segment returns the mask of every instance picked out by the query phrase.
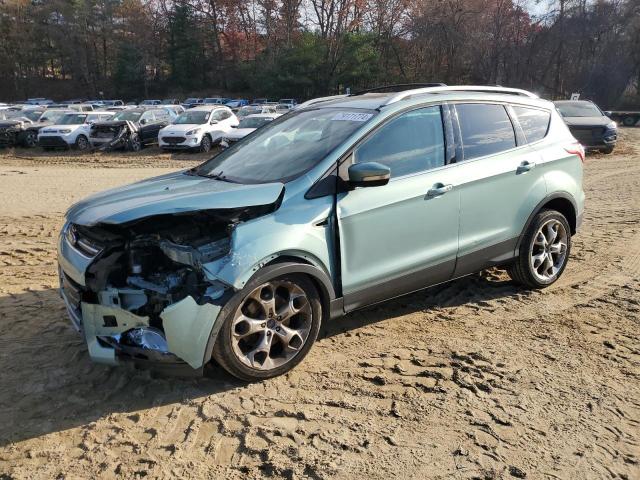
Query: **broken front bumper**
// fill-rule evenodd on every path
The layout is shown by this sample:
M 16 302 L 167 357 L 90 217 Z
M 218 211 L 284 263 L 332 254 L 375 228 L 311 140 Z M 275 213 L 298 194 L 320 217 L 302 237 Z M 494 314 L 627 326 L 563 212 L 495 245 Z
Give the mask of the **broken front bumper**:
M 73 326 L 84 335 L 91 359 L 100 363 L 115 365 L 127 360 L 150 363 L 185 363 L 194 369 L 199 369 L 207 362 L 211 352 L 212 342 L 219 328 L 218 316 L 223 306 L 210 303 L 199 304 L 190 296 L 168 306 L 160 314 L 164 332 L 150 326 L 148 317 L 141 317 L 119 307 L 118 293 L 109 292 L 109 295 L 93 294 L 85 287 L 85 273 L 93 259 L 74 247 L 65 235 L 60 235 L 58 253 L 60 283 L 60 294 L 64 301 Z M 108 305 L 106 298 L 111 298 Z

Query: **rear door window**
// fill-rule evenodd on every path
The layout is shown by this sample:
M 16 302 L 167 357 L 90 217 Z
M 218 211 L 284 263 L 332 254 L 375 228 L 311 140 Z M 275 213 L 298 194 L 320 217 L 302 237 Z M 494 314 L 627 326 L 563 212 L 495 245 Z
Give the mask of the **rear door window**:
M 445 162 L 445 146 L 441 110 L 439 106 L 433 106 L 410 111 L 395 118 L 384 125 L 354 150 L 354 159 L 356 163 L 369 162 L 378 162 L 390 168 L 392 178 L 416 173 L 443 166 Z
M 458 115 L 464 152 L 464 160 L 468 160 L 498 153 L 511 149 L 517 146 L 513 126 L 504 106 L 496 104 L 457 104 L 455 107 Z
M 527 143 L 532 143 L 543 139 L 547 133 L 550 120 L 550 112 L 543 110 L 518 106 L 513 106 L 513 110 L 515 111 L 517 118 L 525 135 Z

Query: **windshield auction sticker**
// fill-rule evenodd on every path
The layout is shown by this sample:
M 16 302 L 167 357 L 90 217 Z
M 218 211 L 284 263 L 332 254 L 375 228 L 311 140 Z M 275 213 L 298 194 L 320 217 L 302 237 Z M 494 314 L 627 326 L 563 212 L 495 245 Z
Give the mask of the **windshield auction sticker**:
M 331 120 L 338 121 L 364 122 L 371 118 L 374 114 L 364 113 L 340 112 L 335 115 Z

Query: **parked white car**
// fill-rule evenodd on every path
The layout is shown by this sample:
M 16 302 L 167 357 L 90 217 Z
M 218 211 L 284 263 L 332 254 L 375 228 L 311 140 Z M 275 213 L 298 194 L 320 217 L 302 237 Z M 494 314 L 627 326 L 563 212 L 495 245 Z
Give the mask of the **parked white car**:
M 240 123 L 234 113 L 227 106 L 215 105 L 191 108 L 181 114 L 169 125 L 160 130 L 158 136 L 158 142 L 161 149 L 166 150 L 198 150 L 207 152 Z
M 257 105 L 248 105 L 240 108 L 237 113 L 238 118 L 242 118 L 248 116 L 248 115 L 276 113 L 276 106 L 269 104 L 259 104 Z
M 48 126 L 41 129 L 38 136 L 38 144 L 45 149 L 62 147 L 67 148 L 75 147 L 79 150 L 85 150 L 90 147 L 89 136 L 90 127 L 94 122 L 110 120 L 116 112 L 110 111 L 96 111 L 92 112 L 86 112 L 70 113 L 64 116 L 54 125 Z
M 231 142 L 235 142 L 243 138 L 257 129 L 267 124 L 282 115 L 276 114 L 271 113 L 269 114 L 261 114 L 249 115 L 241 119 L 237 127 L 232 130 L 224 136 L 224 140 L 228 143 Z

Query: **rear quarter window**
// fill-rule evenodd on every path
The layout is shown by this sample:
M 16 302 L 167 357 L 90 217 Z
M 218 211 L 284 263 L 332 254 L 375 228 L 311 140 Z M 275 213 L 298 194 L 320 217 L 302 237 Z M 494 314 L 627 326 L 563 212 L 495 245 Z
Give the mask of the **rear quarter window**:
M 543 110 L 518 106 L 513 106 L 516 116 L 525 135 L 527 143 L 532 143 L 543 139 L 546 135 L 548 130 L 550 119 L 550 112 Z
M 496 154 L 516 147 L 516 141 L 513 126 L 504 106 L 496 104 L 457 104 L 455 107 L 458 115 L 464 151 L 464 160 L 468 160 L 489 155 Z

